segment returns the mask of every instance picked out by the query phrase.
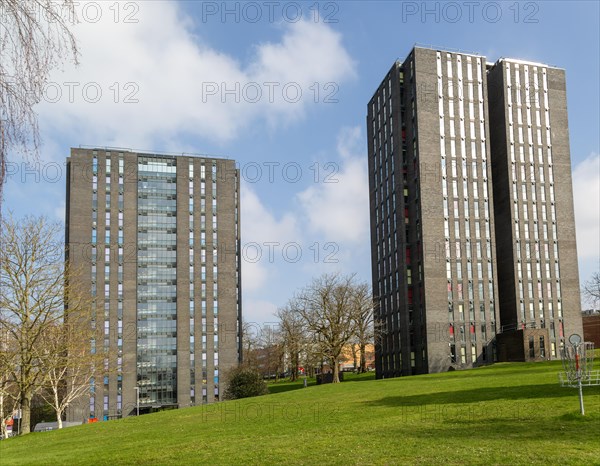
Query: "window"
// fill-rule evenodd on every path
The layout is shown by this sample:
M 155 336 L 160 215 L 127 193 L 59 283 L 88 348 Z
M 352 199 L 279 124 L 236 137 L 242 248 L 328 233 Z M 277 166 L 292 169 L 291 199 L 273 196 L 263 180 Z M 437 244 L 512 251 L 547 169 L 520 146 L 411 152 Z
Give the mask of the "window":
M 534 359 L 535 355 L 534 338 L 535 337 L 531 336 L 529 338 L 529 357 Z

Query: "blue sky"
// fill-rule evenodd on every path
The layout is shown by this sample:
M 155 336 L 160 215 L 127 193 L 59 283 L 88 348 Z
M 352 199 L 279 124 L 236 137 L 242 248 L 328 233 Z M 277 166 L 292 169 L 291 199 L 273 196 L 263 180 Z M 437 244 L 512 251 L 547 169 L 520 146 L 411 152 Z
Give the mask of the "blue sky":
M 149 2 L 80 2 L 79 23 L 74 27 L 82 53 L 80 66 L 66 65 L 52 74 L 44 101 L 37 106 L 43 140 L 37 174 L 14 158 L 3 207 L 19 214 L 44 214 L 62 221 L 65 202 L 64 160 L 72 146 L 84 145 L 125 147 L 138 150 L 214 154 L 238 160 L 242 173 L 243 302 L 246 321 L 271 322 L 273 312 L 312 277 L 326 271 L 354 272 L 370 283 L 369 228 L 365 124 L 366 104 L 394 60 L 404 58 L 415 43 L 480 53 L 492 62 L 503 56 L 553 64 L 566 69 L 569 117 L 581 281 L 599 269 L 600 216 L 599 79 L 599 2 L 290 2 Z

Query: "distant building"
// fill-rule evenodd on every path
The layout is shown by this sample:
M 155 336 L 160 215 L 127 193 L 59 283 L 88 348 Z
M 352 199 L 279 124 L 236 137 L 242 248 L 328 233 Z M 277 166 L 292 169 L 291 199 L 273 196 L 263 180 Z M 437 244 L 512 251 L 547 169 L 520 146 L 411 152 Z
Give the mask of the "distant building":
M 593 342 L 595 347 L 596 348 L 600 348 L 600 311 L 587 312 L 583 315 L 582 319 L 583 323 L 583 333 L 582 337 L 585 342 Z
M 340 370 L 349 371 L 358 369 L 360 365 L 360 346 L 357 344 L 346 344 L 343 349 L 340 358 Z M 373 344 L 367 344 L 365 348 L 365 356 L 367 369 L 371 370 L 375 369 L 375 348 Z
M 221 393 L 221 376 L 223 371 L 238 364 L 240 358 L 241 288 L 239 245 L 239 175 L 233 160 L 130 152 L 97 148 L 93 149 L 72 149 L 68 160 L 66 238 L 68 259 L 75 268 L 84 271 L 84 278 L 95 299 L 91 313 L 98 336 L 91 344 L 91 351 L 107 351 L 106 374 L 100 374 L 92 381 L 90 400 L 69 410 L 68 420 L 81 420 L 89 418 L 110 419 L 135 414 L 138 400 L 141 413 L 159 409 L 183 407 L 219 400 Z
M 567 119 L 564 71 L 542 64 L 503 59 L 492 65 L 479 55 L 415 47 L 403 62 L 395 62 L 368 104 L 367 120 L 371 225 L 371 242 L 373 287 L 377 302 L 376 319 L 383 331 L 376 347 L 376 377 L 390 377 L 465 368 L 493 362 L 507 352 L 498 346 L 513 331 L 521 341 L 520 359 L 555 357 L 566 334 L 581 333 L 581 326 Z

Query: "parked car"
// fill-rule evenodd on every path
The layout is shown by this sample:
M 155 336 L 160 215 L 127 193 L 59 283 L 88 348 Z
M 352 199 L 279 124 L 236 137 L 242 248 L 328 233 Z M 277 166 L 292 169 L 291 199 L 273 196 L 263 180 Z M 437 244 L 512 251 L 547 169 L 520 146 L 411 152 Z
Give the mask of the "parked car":
M 34 427 L 34 432 L 40 432 L 56 430 L 58 429 L 58 424 L 55 420 L 55 422 L 43 422 L 36 424 L 35 429 Z M 71 427 L 82 424 L 82 422 L 69 422 L 63 421 L 62 424 L 63 428 Z

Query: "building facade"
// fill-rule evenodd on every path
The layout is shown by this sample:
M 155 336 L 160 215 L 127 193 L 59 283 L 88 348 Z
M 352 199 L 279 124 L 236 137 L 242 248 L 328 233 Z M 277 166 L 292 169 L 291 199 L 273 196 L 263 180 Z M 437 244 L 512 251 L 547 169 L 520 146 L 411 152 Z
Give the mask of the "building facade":
M 565 73 L 562 69 L 542 64 L 510 59 L 499 59 L 488 71 L 494 190 L 495 194 L 495 221 L 497 228 L 497 243 L 500 307 L 503 339 L 510 338 L 511 331 L 521 331 L 527 353 L 539 353 L 544 357 L 557 358 L 561 341 L 574 333 L 583 334 L 581 314 L 568 126 Z
M 106 354 L 103 374 L 98 374 L 92 381 L 89 400 L 72 408 L 68 414 L 69 420 L 120 418 L 140 412 L 188 406 L 218 401 L 221 395 L 220 375 L 240 361 L 241 285 L 239 247 L 239 174 L 232 160 L 198 157 L 159 155 L 104 149 L 72 149 L 67 164 L 66 246 L 68 261 L 80 274 L 92 293 L 92 324 L 97 332 L 89 350 Z
M 582 318 L 583 324 L 583 338 L 585 342 L 590 342 L 594 343 L 595 348 L 600 348 L 600 312 L 596 311 L 588 311 L 583 314 Z
M 556 357 L 556 339 L 581 326 L 574 313 L 579 312 L 576 251 L 570 177 L 564 181 L 565 200 L 556 209 L 571 243 L 564 245 L 565 271 L 570 276 L 561 294 L 555 291 L 560 282 L 552 281 L 554 308 L 548 306 L 549 301 L 536 302 L 538 320 L 524 322 L 514 318 L 517 302 L 505 294 L 507 283 L 518 284 L 518 270 L 503 266 L 507 256 L 524 255 L 525 245 L 519 244 L 522 250 L 519 254 L 513 237 L 506 234 L 506 225 L 521 224 L 523 220 L 506 214 L 501 203 L 507 186 L 495 183 L 496 164 L 506 164 L 505 148 L 496 135 L 506 124 L 505 103 L 498 92 L 493 68 L 482 56 L 415 47 L 404 61 L 394 64 L 368 104 L 367 120 L 371 227 L 372 273 L 379 333 L 376 348 L 376 371 L 379 378 L 465 368 L 490 363 L 498 359 L 497 333 L 525 328 L 550 329 L 549 335 L 535 331 L 536 354 L 540 354 L 539 345 L 543 343 L 549 354 Z M 564 93 L 553 102 L 557 115 L 565 127 L 554 136 L 561 151 L 561 161 L 570 174 Z M 564 292 L 572 297 L 568 319 L 558 315 L 558 299 L 564 301 Z M 540 318 L 539 304 L 549 316 L 550 309 L 556 309 L 554 328 L 548 318 Z M 523 261 L 522 267 L 537 271 L 535 255 Z M 569 320 L 571 327 L 563 329 L 562 322 Z M 552 328 L 558 332 L 552 341 Z M 512 308 L 505 303 L 515 301 Z M 533 179 L 538 188 L 541 181 Z

